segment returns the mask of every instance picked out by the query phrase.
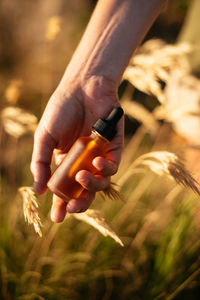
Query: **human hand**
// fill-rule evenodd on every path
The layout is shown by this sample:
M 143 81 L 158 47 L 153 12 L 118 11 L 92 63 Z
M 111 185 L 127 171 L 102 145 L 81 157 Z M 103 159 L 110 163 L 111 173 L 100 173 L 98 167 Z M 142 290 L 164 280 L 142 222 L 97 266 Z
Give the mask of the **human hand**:
M 105 118 L 113 107 L 119 106 L 116 90 L 116 85 L 111 81 L 102 77 L 92 76 L 86 80 L 71 80 L 63 79 L 48 103 L 35 134 L 34 145 L 31 168 L 34 178 L 34 188 L 36 193 L 41 194 L 47 189 L 47 183 L 51 175 L 51 171 L 50 166 L 53 153 L 55 154 L 55 161 L 58 166 L 76 139 L 81 136 L 86 136 L 90 134 L 92 125 L 100 118 Z M 54 222 L 60 222 L 64 219 L 66 212 L 72 213 L 85 211 L 90 205 L 94 198 L 96 191 L 103 190 L 109 186 L 111 176 L 116 173 L 120 160 L 123 141 L 123 119 L 117 124 L 117 135 L 107 147 L 106 152 L 106 158 L 98 157 L 93 160 L 93 164 L 102 176 L 93 175 L 87 171 L 82 170 L 77 173 L 76 179 L 85 189 L 79 198 L 75 199 L 71 199 L 67 202 L 53 194 L 53 202 L 51 212 L 51 217 Z
M 61 162 L 64 156 L 79 136 L 85 136 L 90 134 L 91 127 L 99 118 L 103 118 L 108 115 L 112 108 L 119 105 L 116 94 L 117 87 L 133 52 L 142 40 L 146 32 L 161 9 L 166 0 L 157 0 L 149 1 L 141 0 L 133 1 L 103 0 L 98 2 L 90 21 L 59 86 L 51 98 L 45 110 L 36 132 L 35 137 L 31 168 L 34 178 L 34 184 L 36 193 L 43 193 L 47 187 L 47 182 L 51 175 L 50 165 L 53 152 L 55 153 L 55 160 L 57 165 Z M 84 199 L 70 199 L 67 204 L 60 198 L 54 195 L 51 213 L 52 221 L 59 222 L 63 220 L 67 211 L 72 213 L 86 210 L 92 202 L 96 191 L 105 189 L 109 184 L 110 176 L 116 172 L 119 164 L 122 147 L 123 133 L 123 119 L 117 125 L 117 134 L 107 148 L 107 152 L 106 159 L 98 157 L 93 160 L 93 164 L 103 177 L 97 179 L 97 177 L 83 170 L 77 173 L 76 180 L 86 189 L 81 196 Z

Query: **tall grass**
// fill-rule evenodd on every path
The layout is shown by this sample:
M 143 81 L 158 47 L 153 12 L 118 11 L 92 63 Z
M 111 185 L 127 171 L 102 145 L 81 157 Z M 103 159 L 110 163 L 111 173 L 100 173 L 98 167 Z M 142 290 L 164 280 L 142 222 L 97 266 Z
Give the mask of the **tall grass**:
M 125 201 L 105 199 L 98 195 L 87 216 L 77 215 L 78 219 L 68 215 L 62 224 L 52 224 L 49 215 L 51 196 L 50 191 L 38 198 L 39 208 L 31 191 L 21 187 L 32 185 L 32 178 L 29 169 L 34 132 L 37 122 L 36 114 L 41 111 L 42 107 L 25 104 L 24 98 L 26 93 L 23 88 L 24 80 L 11 81 L 3 86 L 4 104 L 1 113 L 1 123 L 0 127 L 1 141 L 0 208 L 0 300 L 16 299 L 20 300 L 37 299 L 71 299 L 104 299 L 197 299 L 196 294 L 199 288 L 200 265 L 199 260 L 200 243 L 199 239 L 200 217 L 198 174 L 194 173 L 198 164 L 198 115 L 197 95 L 199 98 L 199 80 L 191 74 L 185 56 L 192 48 L 186 45 L 169 45 L 157 40 L 144 44 L 135 55 L 125 73 L 126 87 L 120 100 L 126 114 L 126 121 L 129 125 L 120 170 L 112 179 Z M 23 201 L 18 191 L 19 187 L 23 193 L 29 191 L 29 196 L 35 205 L 30 207 L 29 202 L 25 202 L 25 209 L 35 217 L 40 212 L 43 225 L 41 229 L 43 234 L 42 239 L 35 233 L 33 228 L 25 223 L 23 212 Z M 58 16 L 60 11 L 56 5 L 56 17 L 47 22 L 46 43 L 57 43 L 55 39 L 62 35 L 62 21 Z M 125 247 L 121 247 L 110 236 L 105 237 L 93 227 L 85 223 L 83 219 L 92 224 L 96 221 L 96 227 L 106 228 L 110 234 L 115 232 Z M 56 82 L 49 76 L 42 88 L 52 89 L 51 81 Z M 191 106 L 186 105 L 186 99 L 192 86 L 193 95 L 190 99 Z M 184 109 L 180 109 L 179 95 L 185 96 Z M 138 98 L 145 99 L 145 105 L 139 104 Z M 193 128 L 192 133 L 188 133 L 184 126 Z M 41 103 L 46 95 L 39 92 Z M 112 189 L 106 194 L 115 198 Z M 191 159 L 188 161 L 180 160 L 179 156 Z M 136 131 L 135 124 L 136 118 L 139 125 Z M 47 56 L 51 59 L 51 50 Z M 183 74 L 187 81 L 182 80 Z M 173 84 L 172 78 L 176 78 Z

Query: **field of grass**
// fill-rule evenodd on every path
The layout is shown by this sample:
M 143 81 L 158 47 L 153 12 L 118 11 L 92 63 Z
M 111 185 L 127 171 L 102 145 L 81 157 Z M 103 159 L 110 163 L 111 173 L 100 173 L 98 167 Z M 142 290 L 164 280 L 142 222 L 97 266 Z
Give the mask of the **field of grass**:
M 42 224 L 42 238 L 35 232 L 33 227 L 25 222 L 23 212 L 23 201 L 18 189 L 23 186 L 32 186 L 32 178 L 29 168 L 32 150 L 34 131 L 47 101 L 57 84 L 83 31 L 92 10 L 91 1 L 56 1 L 51 0 L 29 4 L 24 0 L 19 1 L 24 10 L 10 0 L 0 3 L 0 14 L 3 20 L 1 31 L 4 43 L 0 48 L 2 58 L 0 62 L 0 92 L 1 96 L 0 147 L 1 151 L 0 170 L 0 300 L 44 300 L 67 299 L 71 300 L 86 299 L 94 300 L 123 299 L 145 300 L 172 299 L 199 299 L 200 287 L 200 211 L 198 175 L 200 157 L 198 140 L 199 136 L 199 110 L 200 80 L 193 75 L 186 57 L 193 51 L 190 45 L 176 45 L 175 40 L 182 23 L 190 1 L 179 1 L 176 6 L 171 5 L 168 12 L 163 13 L 148 35 L 148 39 L 132 59 L 124 75 L 124 80 L 119 90 L 120 100 L 125 112 L 126 124 L 125 145 L 119 172 L 112 178 L 124 200 L 103 199 L 99 194 L 90 208 L 99 212 L 123 243 L 124 248 L 110 237 L 106 237 L 93 227 L 73 216 L 68 215 L 62 224 L 52 224 L 49 214 L 52 194 L 48 191 L 38 198 L 39 208 Z M 176 18 L 166 19 L 174 8 Z M 157 35 L 153 34 L 159 27 L 164 30 Z M 169 34 L 173 24 L 176 32 Z M 153 40 L 153 36 L 161 39 Z

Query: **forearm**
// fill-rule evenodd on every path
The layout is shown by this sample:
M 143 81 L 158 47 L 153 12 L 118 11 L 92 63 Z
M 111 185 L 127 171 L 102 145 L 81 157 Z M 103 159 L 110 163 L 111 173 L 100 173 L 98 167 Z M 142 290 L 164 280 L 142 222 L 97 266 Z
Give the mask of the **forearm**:
M 129 61 L 132 54 L 143 38 L 162 8 L 166 0 L 99 0 L 81 41 L 67 69 L 66 74 L 68 78 L 72 74 L 76 73 L 83 76 L 89 77 L 94 75 L 97 76 L 102 76 L 117 83 L 119 83 L 123 73 Z

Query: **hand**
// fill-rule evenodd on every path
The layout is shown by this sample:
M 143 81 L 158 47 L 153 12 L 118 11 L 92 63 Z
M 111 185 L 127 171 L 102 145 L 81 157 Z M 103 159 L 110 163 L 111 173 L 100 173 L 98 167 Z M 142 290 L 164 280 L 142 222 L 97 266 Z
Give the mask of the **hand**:
M 51 175 L 50 165 L 53 152 L 55 153 L 55 160 L 57 165 L 61 161 L 76 139 L 80 136 L 90 135 L 91 126 L 100 118 L 104 118 L 112 109 L 112 108 L 119 105 L 116 94 L 117 86 L 132 54 L 141 41 L 144 35 L 163 6 L 166 0 L 154 0 L 150 1 L 140 0 L 135 1 L 101 0 L 97 4 L 86 30 L 68 66 L 64 76 L 58 88 L 51 98 L 43 115 L 36 132 L 31 167 L 34 177 L 36 193 L 43 193 L 47 187 L 47 182 Z M 83 170 L 77 173 L 76 180 L 87 190 L 81 195 L 84 199 L 70 199 L 67 204 L 60 198 L 54 195 L 51 215 L 52 221 L 59 222 L 64 219 L 66 212 L 78 212 L 86 210 L 94 199 L 95 191 L 104 189 L 108 186 L 110 177 L 116 172 L 119 164 L 122 147 L 123 133 L 123 119 L 117 124 L 117 135 L 109 145 L 107 152 L 106 159 L 100 158 L 94 159 L 93 164 L 101 173 L 102 177 L 98 178 Z
M 35 134 L 34 145 L 31 168 L 34 178 L 34 188 L 36 193 L 41 194 L 46 190 L 48 181 L 51 175 L 51 171 L 50 166 L 53 153 L 55 154 L 55 161 L 57 166 L 60 163 L 72 145 L 79 136 L 86 136 L 90 134 L 92 125 L 100 118 L 104 118 L 111 111 L 113 107 L 119 106 L 116 94 L 116 85 L 111 81 L 102 77 L 92 76 L 86 80 L 71 80 L 63 79 L 55 92 L 49 101 L 39 124 Z M 64 219 L 66 212 L 72 213 L 85 211 L 90 205 L 95 196 L 95 192 L 104 189 L 109 186 L 110 178 L 117 171 L 120 159 L 123 141 L 123 119 L 117 124 L 117 135 L 109 145 L 107 150 L 106 159 L 102 157 L 98 157 L 93 160 L 93 164 L 102 176 L 95 176 L 87 171 L 82 170 L 77 173 L 76 180 L 83 186 L 85 190 L 78 199 L 70 199 L 67 203 L 62 199 L 53 194 L 53 202 L 51 212 L 51 217 L 54 222 L 60 222 Z

